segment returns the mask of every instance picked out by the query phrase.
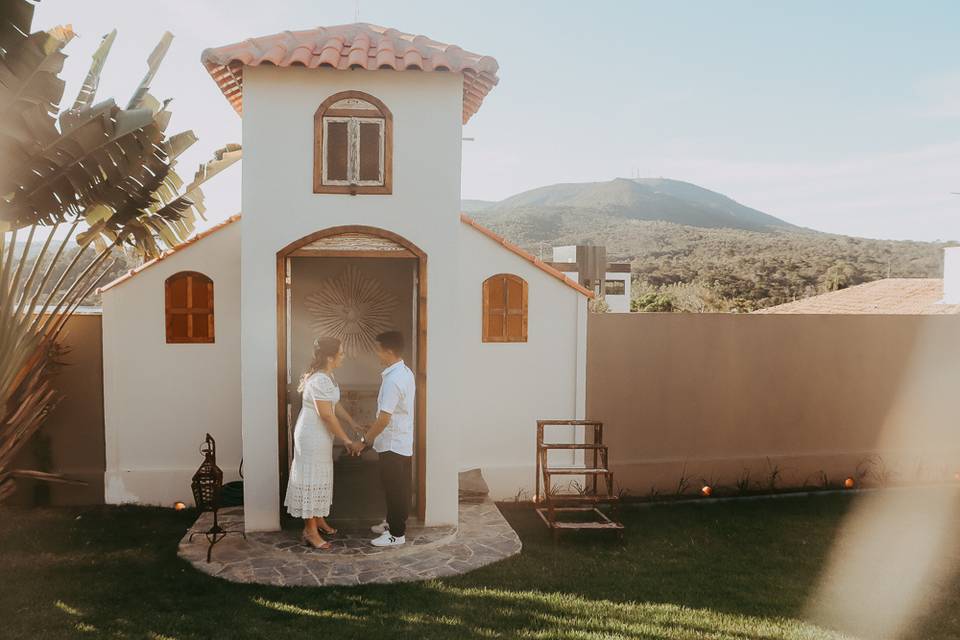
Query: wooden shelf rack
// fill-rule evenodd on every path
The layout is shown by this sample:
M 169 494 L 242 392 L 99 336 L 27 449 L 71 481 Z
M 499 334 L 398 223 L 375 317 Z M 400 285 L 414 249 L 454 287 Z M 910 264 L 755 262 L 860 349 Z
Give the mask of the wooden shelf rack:
M 581 420 L 537 420 L 535 501 L 537 513 L 552 532 L 556 541 L 561 531 L 582 530 L 607 530 L 616 532 L 618 538 L 622 538 L 624 526 L 617 518 L 619 496 L 615 493 L 613 475 L 609 468 L 609 449 L 603 442 L 603 426 L 601 422 Z M 567 427 L 582 428 L 582 443 L 546 443 L 546 430 L 550 427 Z M 550 466 L 549 451 L 583 451 L 583 462 L 575 461 L 574 466 Z M 567 491 L 561 491 L 555 484 L 556 476 L 572 478 Z M 563 516 L 572 514 L 588 517 L 575 520 L 562 520 Z M 605 505 L 610 511 L 609 515 L 600 509 Z M 583 482 L 576 481 L 575 477 L 583 477 Z

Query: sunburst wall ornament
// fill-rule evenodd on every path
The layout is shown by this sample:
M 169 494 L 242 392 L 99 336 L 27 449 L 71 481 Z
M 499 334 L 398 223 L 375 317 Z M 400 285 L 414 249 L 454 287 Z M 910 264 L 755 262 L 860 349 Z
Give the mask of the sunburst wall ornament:
M 340 338 L 345 353 L 350 357 L 373 351 L 376 335 L 391 328 L 391 317 L 397 306 L 397 298 L 383 287 L 379 281 L 366 275 L 353 266 L 347 266 L 340 274 L 323 282 L 320 288 L 306 297 L 305 305 L 310 315 L 310 325 L 316 335 Z

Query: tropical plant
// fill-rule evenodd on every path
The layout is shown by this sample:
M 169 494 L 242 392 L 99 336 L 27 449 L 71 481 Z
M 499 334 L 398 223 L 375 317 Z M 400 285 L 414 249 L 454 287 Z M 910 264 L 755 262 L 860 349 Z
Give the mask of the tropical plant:
M 150 259 L 187 238 L 204 211 L 201 184 L 240 158 L 239 145 L 228 145 L 201 167 L 187 186 L 174 170 L 177 157 L 197 140 L 191 130 L 168 136 L 165 131 L 170 119 L 169 100 L 162 103 L 149 94 L 149 87 L 173 38 L 167 32 L 148 58 L 148 70 L 124 109 L 110 99 L 94 105 L 100 75 L 117 32 L 108 33 L 98 47 L 83 85 L 69 109 L 59 111 L 65 83 L 59 77 L 66 56 L 61 52 L 74 35 L 70 26 L 31 32 L 34 4 L 25 0 L 1 0 L 0 5 L 0 502 L 11 494 L 18 476 L 63 482 L 59 475 L 10 468 L 15 455 L 38 429 L 60 398 L 51 380 L 64 352 L 56 341 L 70 316 L 110 270 L 111 264 L 125 254 L 136 260 Z
M 664 294 L 649 292 L 651 293 L 645 293 L 631 301 L 631 311 L 648 312 L 670 312 L 675 310 L 674 301 L 668 296 Z
M 601 298 L 597 298 L 590 301 L 589 308 L 592 313 L 606 313 L 610 312 L 610 308 L 609 304 L 605 299 Z

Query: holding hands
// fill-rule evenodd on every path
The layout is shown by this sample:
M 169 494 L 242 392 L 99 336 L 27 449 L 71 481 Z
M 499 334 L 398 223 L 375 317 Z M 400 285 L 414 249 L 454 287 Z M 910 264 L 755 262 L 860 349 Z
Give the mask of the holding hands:
M 353 430 L 353 434 L 356 439 L 353 441 L 348 443 L 346 446 L 351 456 L 359 457 L 368 446 L 363 437 L 369 428 L 350 421 L 352 422 L 351 426 Z
M 349 452 L 351 456 L 360 456 L 367 446 L 363 443 L 358 441 L 353 441 L 348 443 L 347 443 L 346 447 Z

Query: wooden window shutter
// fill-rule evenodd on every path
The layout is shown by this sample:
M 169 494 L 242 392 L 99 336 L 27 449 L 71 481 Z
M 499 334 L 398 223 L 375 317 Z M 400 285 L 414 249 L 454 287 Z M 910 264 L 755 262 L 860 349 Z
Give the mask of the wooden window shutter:
M 314 154 L 313 193 L 348 194 L 392 194 L 392 137 L 393 125 L 392 114 L 380 100 L 368 94 L 357 91 L 345 91 L 329 96 L 314 113 Z
M 165 283 L 165 318 L 167 343 L 213 343 L 215 323 L 213 281 L 205 275 L 195 272 L 180 272 L 168 278 Z
M 349 123 L 345 121 L 326 121 L 326 128 L 327 137 L 326 146 L 326 177 L 328 181 L 346 181 L 348 177 L 348 154 L 349 144 L 348 139 Z
M 498 274 L 487 279 L 483 284 L 483 342 L 528 342 L 528 283 L 517 275 L 507 274 Z
M 382 164 L 381 141 L 382 122 L 369 122 L 361 121 L 359 125 L 359 173 L 358 179 L 362 182 L 367 181 L 382 182 L 382 175 L 381 170 Z

